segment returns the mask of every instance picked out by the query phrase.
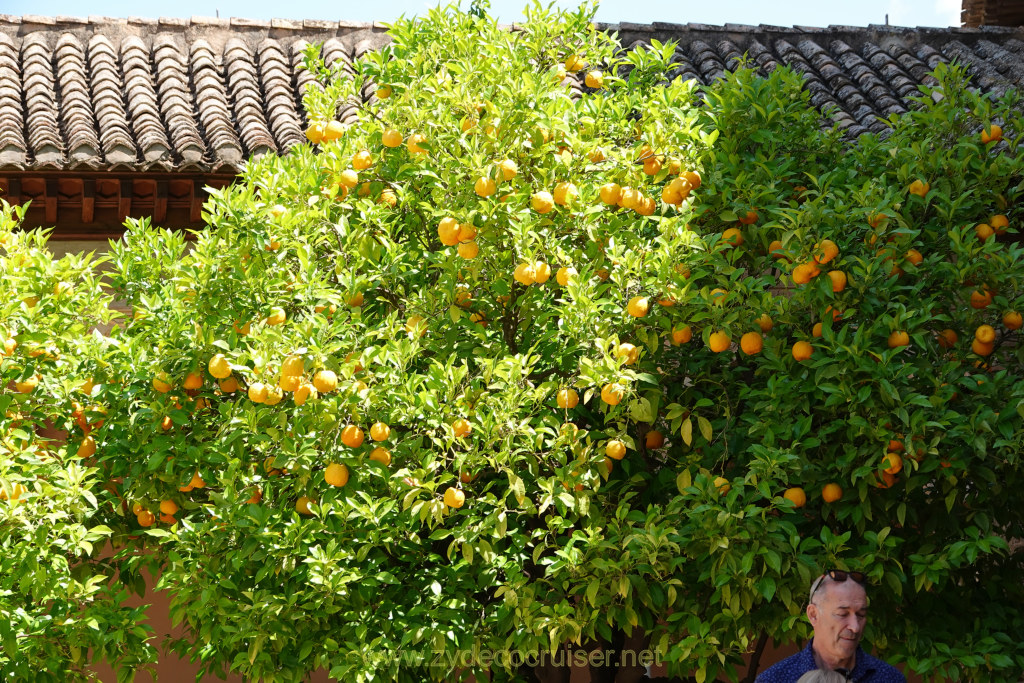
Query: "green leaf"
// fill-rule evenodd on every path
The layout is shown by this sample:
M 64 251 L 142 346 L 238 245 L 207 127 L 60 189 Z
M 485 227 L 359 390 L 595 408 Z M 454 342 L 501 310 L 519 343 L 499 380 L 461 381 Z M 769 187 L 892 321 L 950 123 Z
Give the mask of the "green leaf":
M 676 482 L 677 490 L 683 495 L 692 484 L 692 476 L 689 469 L 684 469 L 676 476 Z
M 702 416 L 698 416 L 698 423 L 701 434 L 705 440 L 710 442 L 712 438 L 712 426 L 709 420 L 708 420 Z

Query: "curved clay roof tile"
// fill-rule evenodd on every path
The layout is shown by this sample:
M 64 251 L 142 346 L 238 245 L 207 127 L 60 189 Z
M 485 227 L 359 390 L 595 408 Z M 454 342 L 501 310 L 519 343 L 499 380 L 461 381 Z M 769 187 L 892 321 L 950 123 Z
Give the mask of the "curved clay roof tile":
M 57 104 L 52 67 L 49 59 L 50 53 L 49 47 L 44 37 L 39 34 L 31 34 L 24 39 L 22 47 L 22 68 L 26 98 L 26 124 L 29 146 L 37 164 L 43 166 L 61 166 L 63 159 L 63 142 L 56 116 Z

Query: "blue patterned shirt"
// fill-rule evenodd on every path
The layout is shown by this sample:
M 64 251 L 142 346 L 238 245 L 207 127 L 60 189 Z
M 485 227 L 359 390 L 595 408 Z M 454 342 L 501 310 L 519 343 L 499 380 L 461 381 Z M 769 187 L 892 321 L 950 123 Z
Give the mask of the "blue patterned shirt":
M 775 664 L 757 676 L 755 683 L 794 683 L 804 674 L 818 668 L 814 658 L 812 639 L 803 650 Z M 896 668 L 868 654 L 858 646 L 855 658 L 855 664 L 851 679 L 854 683 L 906 683 L 905 676 Z

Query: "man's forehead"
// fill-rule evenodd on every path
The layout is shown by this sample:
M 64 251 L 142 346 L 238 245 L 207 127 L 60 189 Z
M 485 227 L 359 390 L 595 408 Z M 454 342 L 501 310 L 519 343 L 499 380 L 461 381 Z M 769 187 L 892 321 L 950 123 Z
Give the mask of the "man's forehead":
M 828 581 L 823 590 L 825 599 L 833 606 L 857 609 L 866 607 L 868 603 L 866 592 L 864 588 L 855 582 L 850 581 L 842 582 L 838 582 Z

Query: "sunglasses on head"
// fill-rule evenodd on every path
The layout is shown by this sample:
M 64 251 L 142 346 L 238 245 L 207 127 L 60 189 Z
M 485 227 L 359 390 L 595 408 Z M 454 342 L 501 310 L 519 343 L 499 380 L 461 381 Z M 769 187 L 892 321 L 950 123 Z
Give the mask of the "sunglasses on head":
M 827 571 L 817 579 L 810 593 L 810 598 L 812 599 L 823 583 L 825 578 L 829 578 L 838 583 L 845 582 L 848 578 L 861 585 L 865 585 L 866 576 L 863 572 L 857 571 L 849 571 L 832 569 Z

